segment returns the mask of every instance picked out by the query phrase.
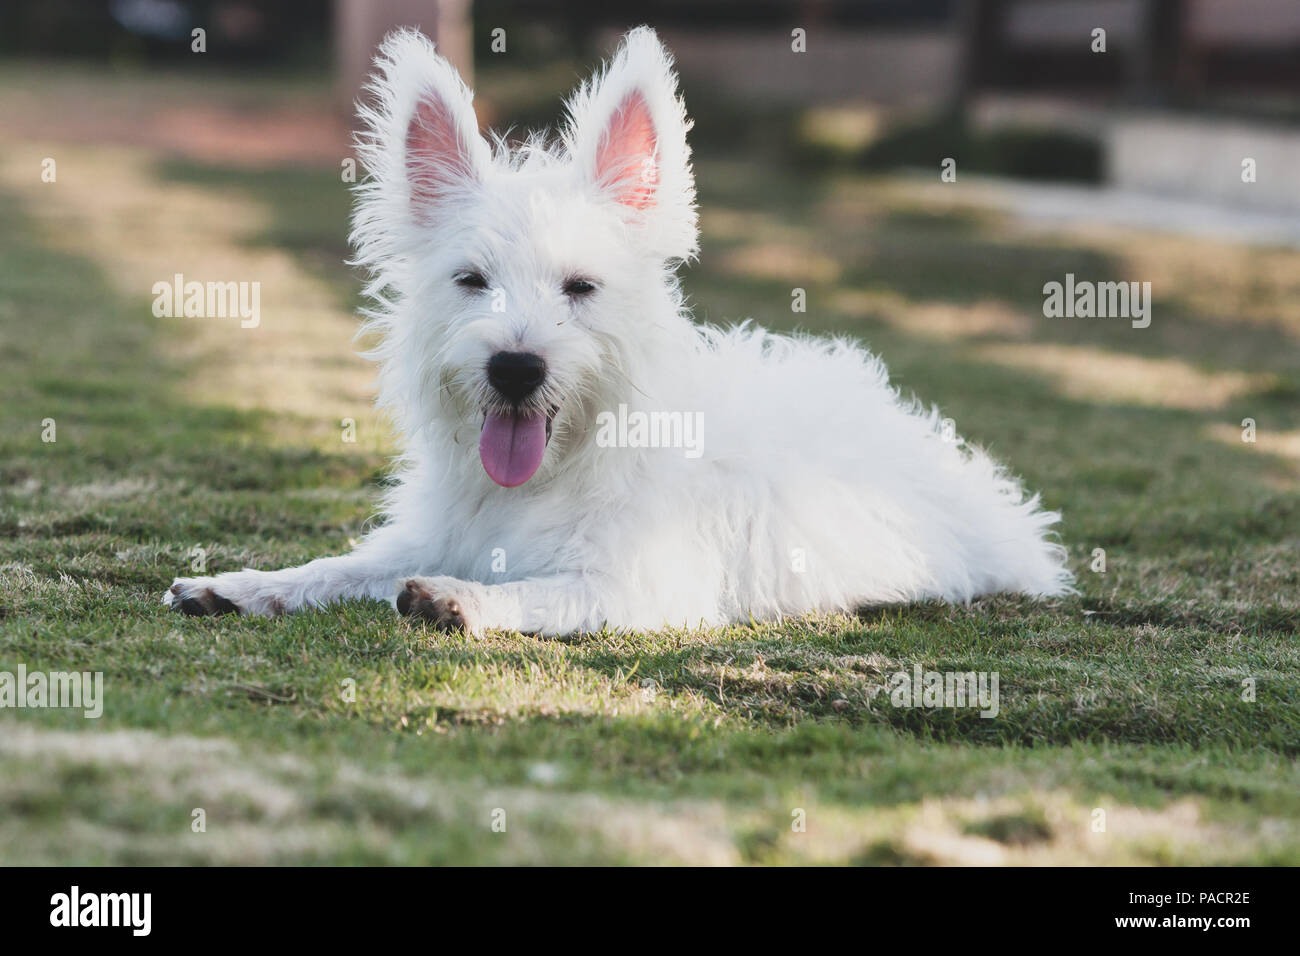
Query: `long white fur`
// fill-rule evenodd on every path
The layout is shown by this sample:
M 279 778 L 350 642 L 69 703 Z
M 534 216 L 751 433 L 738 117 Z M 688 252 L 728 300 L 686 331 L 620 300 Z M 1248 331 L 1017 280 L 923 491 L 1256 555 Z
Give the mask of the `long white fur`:
M 422 574 L 431 593 L 458 600 L 470 631 L 498 628 L 545 633 L 706 625 L 933 598 L 957 602 L 1003 590 L 1047 597 L 1071 591 L 1064 549 L 1050 538 L 1058 518 L 982 451 L 943 435 L 937 414 L 899 396 L 880 360 L 850 341 L 772 335 L 748 324 L 726 330 L 696 326 L 684 307 L 676 270 L 696 254 L 698 236 L 686 117 L 669 56 L 650 29 L 632 30 L 611 62 L 571 98 L 568 125 L 556 142 L 535 137 L 515 149 L 479 136 L 468 89 L 420 33 L 395 32 L 381 48 L 358 146 L 371 176 L 358 190 L 353 236 L 358 262 L 370 271 L 368 329 L 378 333 L 379 399 L 400 429 L 405 444 L 381 524 L 350 553 L 275 572 L 249 570 L 182 580 L 163 598 L 171 607 L 207 588 L 249 614 L 281 613 L 355 597 L 393 600 L 407 578 Z M 484 373 L 488 358 L 499 350 L 537 352 L 548 362 L 544 399 L 560 407 L 541 469 L 527 484 L 508 490 L 490 481 L 476 453 L 483 410 L 493 399 Z M 611 117 L 633 92 L 650 108 L 656 138 L 654 203 L 641 211 L 611 200 L 594 163 Z M 419 157 L 407 156 L 407 129 L 420 102 L 438 102 L 451 119 L 469 176 L 421 208 L 409 182 Z M 625 404 L 632 411 L 702 412 L 704 454 L 692 460 L 679 449 L 604 448 L 595 441 L 597 414 Z M 468 296 L 450 278 L 469 263 L 484 268 L 506 309 L 495 313 L 489 295 Z M 560 292 L 566 274 L 596 278 L 599 291 L 577 303 Z

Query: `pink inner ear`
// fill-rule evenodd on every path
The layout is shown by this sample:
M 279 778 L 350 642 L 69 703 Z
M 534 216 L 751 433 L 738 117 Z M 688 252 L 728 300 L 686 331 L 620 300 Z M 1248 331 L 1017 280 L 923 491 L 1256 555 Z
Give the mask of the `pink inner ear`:
M 612 116 L 596 152 L 596 177 L 601 184 L 612 190 L 617 201 L 637 209 L 644 209 L 654 204 L 658 174 L 656 156 L 656 138 L 653 119 L 644 95 L 637 90 L 626 97 Z
M 454 183 L 473 177 L 466 150 L 459 137 L 454 118 L 446 103 L 436 97 L 419 102 L 409 124 L 406 137 L 406 167 L 412 194 L 412 206 L 417 209 L 431 205 Z

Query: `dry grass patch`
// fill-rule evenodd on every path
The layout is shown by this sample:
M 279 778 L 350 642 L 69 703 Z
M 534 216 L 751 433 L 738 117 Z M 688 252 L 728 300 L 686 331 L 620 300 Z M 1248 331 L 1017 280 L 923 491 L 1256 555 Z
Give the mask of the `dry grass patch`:
M 1150 407 L 1202 411 L 1222 408 L 1232 401 L 1269 387 L 1277 380 L 1273 376 L 1240 372 L 1210 372 L 1177 358 L 1151 358 L 1080 346 L 1010 343 L 982 346 L 975 353 L 981 360 L 1044 375 L 1062 396 L 1087 402 L 1110 404 L 1132 404 Z

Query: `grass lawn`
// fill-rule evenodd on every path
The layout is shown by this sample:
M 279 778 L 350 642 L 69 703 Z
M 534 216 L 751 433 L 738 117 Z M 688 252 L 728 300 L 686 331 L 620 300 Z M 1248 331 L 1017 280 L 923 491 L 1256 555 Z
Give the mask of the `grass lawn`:
M 0 671 L 102 670 L 106 702 L 98 721 L 67 710 L 0 710 L 0 863 L 804 863 L 1300 863 L 1300 253 L 1117 232 L 1033 232 L 964 201 L 959 185 L 790 171 L 715 154 L 700 161 L 704 255 L 686 282 L 699 316 L 858 335 L 885 357 L 899 383 L 943 407 L 966 436 L 993 449 L 1058 508 L 1081 595 L 1040 604 L 1001 596 L 956 608 L 932 604 L 773 624 L 562 641 L 496 632 L 479 641 L 412 628 L 383 604 L 358 603 L 281 619 L 189 619 L 165 613 L 158 595 L 201 554 L 209 571 L 278 567 L 346 549 L 368 521 L 393 441 L 368 407 L 368 370 L 350 343 L 358 282 L 343 265 L 348 195 L 335 169 L 201 164 L 136 147 L 19 140 L 0 162 Z M 1081 278 L 1152 281 L 1153 324 L 1043 318 L 1041 286 L 1072 271 Z M 262 281 L 262 327 L 245 331 L 236 320 L 154 318 L 150 286 L 178 271 L 193 279 Z M 893 706 L 889 675 L 913 669 L 999 673 L 1000 713 Z M 58 183 L 39 181 L 43 156 L 58 158 Z M 808 312 L 790 312 L 793 287 L 807 289 Z M 1256 420 L 1257 442 L 1241 441 L 1243 418 Z M 55 419 L 56 442 L 42 442 L 43 420 Z M 343 441 L 342 419 L 353 418 L 357 441 Z

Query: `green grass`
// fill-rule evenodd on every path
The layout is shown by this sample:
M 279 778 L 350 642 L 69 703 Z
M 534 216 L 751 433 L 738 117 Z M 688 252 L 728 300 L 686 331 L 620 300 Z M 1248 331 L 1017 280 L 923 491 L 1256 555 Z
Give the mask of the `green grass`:
M 1285 438 L 1300 429 L 1296 253 L 1120 237 L 1038 236 L 895 179 L 801 177 L 762 167 L 710 162 L 701 167 L 705 251 L 687 286 L 702 315 L 859 335 L 886 357 L 898 381 L 955 415 L 962 432 L 994 449 L 1065 514 L 1063 532 L 1082 595 L 1042 604 L 1000 596 L 959 608 L 930 604 L 785 623 L 560 641 L 499 632 L 477 640 L 414 629 L 381 604 L 358 603 L 281 619 L 189 619 L 166 614 L 157 597 L 201 545 L 211 570 L 284 565 L 346 549 L 372 512 L 386 449 L 329 442 L 301 415 L 201 396 L 190 386 L 201 359 L 179 359 L 171 346 L 189 333 L 180 321 L 152 318 L 147 294 L 114 283 L 115 248 L 69 250 L 68 233 L 99 213 L 62 211 L 37 184 L 0 183 L 0 669 L 103 671 L 104 717 L 38 709 L 0 711 L 0 862 L 133 863 L 207 862 L 1300 863 L 1300 529 L 1295 458 Z M 355 302 L 356 286 L 341 261 L 347 198 L 330 171 L 238 170 L 171 160 L 150 165 L 151 180 L 254 206 L 265 219 L 240 245 L 282 251 L 343 310 Z M 1158 266 L 1175 277 L 1159 284 L 1152 328 L 1042 319 L 1040 285 L 1067 272 L 1146 278 Z M 1001 712 L 894 707 L 885 688 L 893 672 L 923 669 L 999 672 Z M 1016 347 L 1055 348 L 1071 359 L 1055 373 L 1005 357 Z M 1169 384 L 1144 397 L 1106 363 L 1124 360 Z M 1230 440 L 1245 416 L 1259 422 L 1259 444 Z M 791 287 L 808 289 L 808 313 L 789 312 Z M 1108 553 L 1104 575 L 1088 570 L 1095 547 Z M 57 442 L 40 441 L 44 418 L 57 420 Z M 1217 396 L 1215 383 L 1235 373 L 1245 382 Z M 96 154 L 84 152 L 79 170 L 94 175 Z M 194 810 L 206 813 L 206 833 L 191 830 Z

